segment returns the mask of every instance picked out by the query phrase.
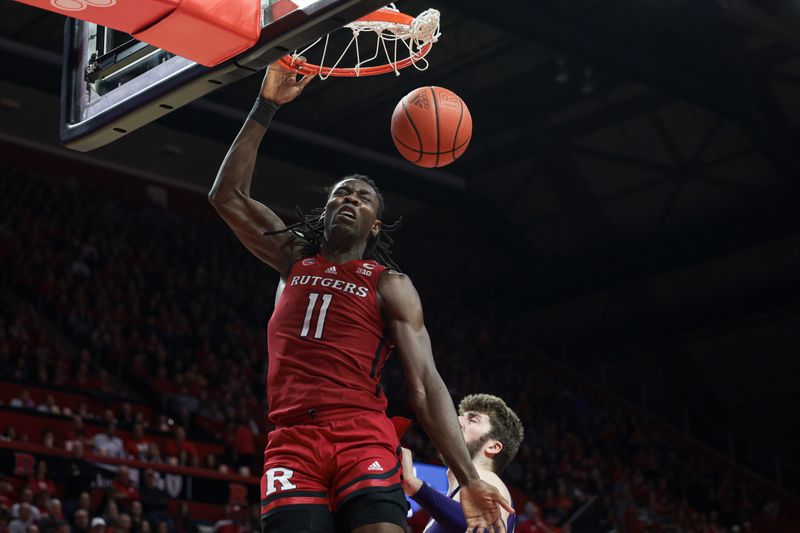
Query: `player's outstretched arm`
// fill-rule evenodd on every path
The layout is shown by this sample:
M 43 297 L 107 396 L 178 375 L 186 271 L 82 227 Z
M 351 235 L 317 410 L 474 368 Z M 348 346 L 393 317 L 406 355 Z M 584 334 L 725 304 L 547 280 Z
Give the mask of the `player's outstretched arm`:
M 209 195 L 209 200 L 239 239 L 255 256 L 278 271 L 282 277 L 287 276 L 292 264 L 297 257 L 299 246 L 294 235 L 288 232 L 264 237 L 263 232 L 284 229 L 286 225 L 273 211 L 250 196 L 251 183 L 257 154 L 272 112 L 279 106 L 296 98 L 312 78 L 308 77 L 298 80 L 296 75 L 273 64 L 268 69 L 262 83 L 259 106 L 259 121 L 248 118 L 230 148 L 219 170 Z
M 461 486 L 461 504 L 467 524 L 470 528 L 494 528 L 499 533 L 507 530 L 501 518 L 500 505 L 511 509 L 497 489 L 480 479 L 467 450 L 457 419 L 457 415 L 449 394 L 435 366 L 429 336 L 424 324 L 421 301 L 408 276 L 390 271 L 382 274 L 379 285 L 383 313 L 405 373 L 413 407 L 418 420 L 433 444 L 443 456 Z
M 412 452 L 408 449 L 402 447 L 402 487 L 405 494 L 421 506 L 439 525 L 443 531 L 461 533 L 467 531 L 467 524 L 460 501 L 451 498 L 444 494 L 440 493 L 415 476 L 413 465 Z M 510 500 L 510 495 L 501 480 L 492 474 L 485 471 L 479 471 L 482 479 L 498 489 L 505 498 Z M 507 523 L 508 515 L 506 509 L 501 509 L 503 523 Z

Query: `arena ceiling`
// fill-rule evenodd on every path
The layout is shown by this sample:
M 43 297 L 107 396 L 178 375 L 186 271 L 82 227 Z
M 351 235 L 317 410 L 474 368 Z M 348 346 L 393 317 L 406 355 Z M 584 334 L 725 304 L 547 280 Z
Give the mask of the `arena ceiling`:
M 703 405 L 717 420 L 783 448 L 790 456 L 800 449 L 800 431 L 795 414 L 800 404 L 798 380 L 782 381 L 779 376 L 795 375 L 800 286 L 800 219 L 797 208 L 800 184 L 800 4 L 790 0 L 542 0 L 494 5 L 479 0 L 406 0 L 397 6 L 413 15 L 433 6 L 442 12 L 442 37 L 431 53 L 429 70 L 379 78 L 315 81 L 298 100 L 282 109 L 262 151 L 278 170 L 259 169 L 257 195 L 290 214 L 295 203 L 312 204 L 322 199 L 321 185 L 353 170 L 373 175 L 387 192 L 390 216 L 405 216 L 397 256 L 409 272 L 482 314 L 490 313 L 524 327 L 538 345 L 588 368 L 601 361 L 622 379 L 646 379 L 656 393 Z M 224 89 L 90 156 L 205 188 L 256 93 L 259 79 L 251 78 Z M 5 143 L 17 137 L 54 146 L 55 110 L 45 118 L 38 108 L 54 109 L 59 87 L 63 17 L 4 0 L 0 7 L 3 104 L 0 108 Z M 475 137 L 463 158 L 440 172 L 420 172 L 399 160 L 388 134 L 389 117 L 398 99 L 420 85 L 441 85 L 458 93 L 472 109 Z M 773 373 L 757 372 L 766 361 L 776 369 Z

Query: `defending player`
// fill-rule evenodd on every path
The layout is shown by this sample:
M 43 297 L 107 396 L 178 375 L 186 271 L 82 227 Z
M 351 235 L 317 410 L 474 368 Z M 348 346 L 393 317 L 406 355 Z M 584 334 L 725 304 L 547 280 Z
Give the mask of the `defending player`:
M 498 489 L 507 500 L 512 501 L 508 489 L 499 477 L 500 473 L 516 455 L 524 434 L 522 425 L 516 414 L 498 397 L 486 394 L 475 394 L 465 397 L 459 404 L 459 421 L 465 443 L 472 457 L 473 463 L 481 478 Z M 413 475 L 412 455 L 410 450 L 403 448 L 403 491 L 431 515 L 431 521 L 425 529 L 425 533 L 463 533 L 468 527 L 461 512 L 459 501 L 461 493 L 459 483 L 451 470 L 447 471 L 449 485 L 448 496 L 441 494 Z M 502 519 L 507 525 L 507 532 L 513 533 L 516 515 L 503 509 Z
M 406 504 L 400 483 L 400 447 L 392 425 L 385 415 L 386 399 L 379 384 L 382 367 L 393 346 L 403 365 L 417 419 L 446 459 L 461 486 L 461 504 L 468 526 L 505 531 L 499 506 L 510 508 L 498 490 L 479 478 L 463 440 L 449 396 L 434 364 L 419 297 L 409 278 L 391 268 L 387 240 L 382 227 L 383 196 L 372 181 L 364 176 L 351 176 L 334 185 L 323 210 L 289 229 L 272 210 L 250 197 L 251 180 L 259 145 L 277 107 L 296 98 L 310 81 L 273 65 L 267 70 L 257 102 L 222 163 L 208 199 L 250 252 L 281 274 L 275 308 L 268 327 L 269 366 L 268 387 L 269 418 L 277 425 L 268 440 L 262 484 L 262 528 L 270 532 L 321 532 L 396 533 L 406 530 L 405 514 Z

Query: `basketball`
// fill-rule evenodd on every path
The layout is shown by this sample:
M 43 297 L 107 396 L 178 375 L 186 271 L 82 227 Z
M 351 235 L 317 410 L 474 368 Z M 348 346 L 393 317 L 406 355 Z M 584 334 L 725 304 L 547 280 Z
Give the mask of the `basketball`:
M 463 154 L 469 144 L 472 133 L 472 120 L 469 110 L 460 97 L 451 91 L 441 87 L 429 86 L 415 89 L 405 96 L 396 106 L 391 121 L 391 132 L 393 141 L 397 149 L 404 158 L 419 166 L 431 168 L 444 166 L 451 163 Z

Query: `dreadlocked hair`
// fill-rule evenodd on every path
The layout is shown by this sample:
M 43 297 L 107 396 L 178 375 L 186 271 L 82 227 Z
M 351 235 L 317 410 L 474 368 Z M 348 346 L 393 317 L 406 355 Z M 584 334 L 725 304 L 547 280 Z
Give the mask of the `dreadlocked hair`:
M 291 232 L 305 243 L 302 253 L 303 257 L 318 254 L 324 241 L 324 208 L 315 208 L 307 214 L 302 211 L 298 205 L 295 209 L 299 221 L 279 230 L 266 231 L 262 234 L 267 236 Z M 401 273 L 400 268 L 392 257 L 391 247 L 394 241 L 391 235 L 401 227 L 402 216 L 390 224 L 382 224 L 377 236 L 370 236 L 365 249 L 363 259 L 376 261 L 386 267 Z M 377 194 L 379 202 L 377 213 L 378 217 L 382 215 L 384 207 L 384 199 L 376 184 L 369 177 L 359 174 L 355 174 L 343 177 L 340 181 L 357 179 L 370 185 Z

